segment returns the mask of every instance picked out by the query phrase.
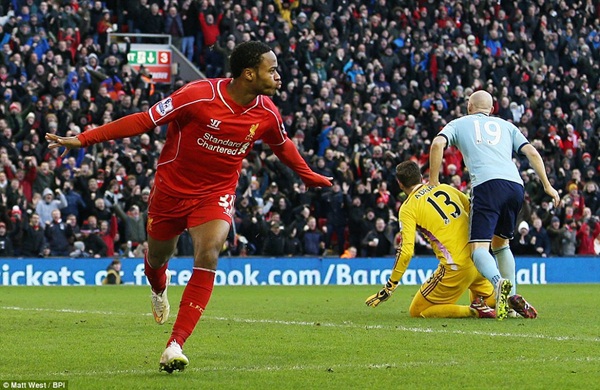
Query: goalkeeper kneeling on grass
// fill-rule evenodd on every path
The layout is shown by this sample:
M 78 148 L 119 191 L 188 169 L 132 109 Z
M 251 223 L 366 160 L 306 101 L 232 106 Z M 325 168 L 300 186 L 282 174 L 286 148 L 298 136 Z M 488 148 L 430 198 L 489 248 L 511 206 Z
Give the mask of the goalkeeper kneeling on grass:
M 443 184 L 435 187 L 424 183 L 418 164 L 411 161 L 405 161 L 396 166 L 396 178 L 402 190 L 408 196 L 399 211 L 399 219 L 402 241 L 397 250 L 395 263 L 389 280 L 379 292 L 367 298 L 366 302 L 368 306 L 375 307 L 389 298 L 396 288 L 414 254 L 415 237 L 417 229 L 428 239 L 440 264 L 430 278 L 423 284 L 410 305 L 410 317 L 439 318 L 495 318 L 494 304 L 495 306 L 493 285 L 478 272 L 472 260 L 468 241 L 469 211 L 469 199 L 460 191 L 448 185 Z M 456 304 L 458 300 L 468 288 L 472 304 L 469 306 Z

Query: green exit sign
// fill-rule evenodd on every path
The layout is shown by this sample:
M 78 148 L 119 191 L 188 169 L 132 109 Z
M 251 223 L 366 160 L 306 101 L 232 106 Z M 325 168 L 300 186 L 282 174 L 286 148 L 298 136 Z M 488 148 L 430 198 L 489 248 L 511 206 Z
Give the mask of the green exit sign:
M 171 55 L 170 51 L 166 50 L 131 50 L 127 55 L 128 62 L 131 64 L 148 65 L 165 65 L 171 63 Z
M 156 51 L 152 50 L 145 50 L 135 51 L 131 50 L 127 55 L 128 62 L 132 64 L 156 64 L 158 60 L 158 56 Z

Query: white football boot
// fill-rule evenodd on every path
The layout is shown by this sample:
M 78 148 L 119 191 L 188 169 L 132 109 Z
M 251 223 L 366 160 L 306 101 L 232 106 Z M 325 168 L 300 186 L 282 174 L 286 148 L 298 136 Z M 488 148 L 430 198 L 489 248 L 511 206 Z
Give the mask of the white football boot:
M 152 304 L 152 312 L 155 320 L 157 324 L 161 325 L 165 323 L 168 319 L 170 311 L 170 307 L 167 296 L 167 290 L 171 280 L 171 275 L 168 269 L 165 271 L 166 277 L 166 283 L 164 291 L 162 293 L 158 294 L 153 291 L 152 292 L 151 300 Z
M 176 370 L 183 371 L 189 363 L 188 358 L 183 354 L 181 346 L 174 340 L 173 340 L 161 355 L 160 362 L 159 371 L 165 371 L 171 373 Z

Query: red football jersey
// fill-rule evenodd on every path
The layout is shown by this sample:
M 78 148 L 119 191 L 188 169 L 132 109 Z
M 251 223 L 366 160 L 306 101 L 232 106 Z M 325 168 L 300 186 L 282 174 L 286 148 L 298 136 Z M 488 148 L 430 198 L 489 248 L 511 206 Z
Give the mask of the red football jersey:
M 135 113 L 76 135 L 82 147 L 114 139 L 136 136 L 148 131 L 158 125 L 168 124 L 167 140 L 159 158 L 155 181 L 155 185 L 166 195 L 178 198 L 194 198 L 217 193 L 233 193 L 237 184 L 242 159 L 252 150 L 254 142 L 260 139 L 269 145 L 280 160 L 297 173 L 306 185 L 313 187 L 331 187 L 331 179 L 313 172 L 286 134 L 280 114 L 270 98 L 260 95 L 245 107 L 238 106 L 228 95 L 226 88 L 232 79 L 210 79 L 192 82 L 156 104 L 147 112 Z
M 285 142 L 287 137 L 282 120 L 277 108 L 269 97 L 260 95 L 249 105 L 245 107 L 240 106 L 231 99 L 226 91 L 226 87 L 232 79 L 209 79 L 192 82 L 183 87 L 167 98 L 155 104 L 148 112 L 155 125 L 163 125 L 168 123 L 167 140 L 159 158 L 155 182 L 160 190 L 172 196 L 184 198 L 201 196 L 217 192 L 234 191 L 238 181 L 242 160 L 251 151 L 255 141 L 261 139 L 268 144 L 279 145 Z

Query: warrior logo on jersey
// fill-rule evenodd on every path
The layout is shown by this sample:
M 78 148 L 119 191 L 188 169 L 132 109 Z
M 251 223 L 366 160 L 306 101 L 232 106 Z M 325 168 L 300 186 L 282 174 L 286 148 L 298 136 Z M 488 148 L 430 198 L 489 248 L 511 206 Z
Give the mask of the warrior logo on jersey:
M 215 130 L 220 130 L 219 127 L 222 121 L 214 119 L 210 119 L 210 124 L 206 126 L 208 127 Z
M 157 112 L 158 112 L 160 116 L 164 116 L 169 112 L 173 110 L 173 103 L 171 98 L 168 98 L 164 100 L 159 102 L 157 106 Z
M 254 124 L 250 127 L 248 135 L 246 136 L 245 140 L 250 141 L 252 141 L 259 126 L 259 124 Z

